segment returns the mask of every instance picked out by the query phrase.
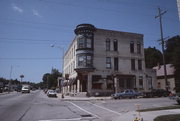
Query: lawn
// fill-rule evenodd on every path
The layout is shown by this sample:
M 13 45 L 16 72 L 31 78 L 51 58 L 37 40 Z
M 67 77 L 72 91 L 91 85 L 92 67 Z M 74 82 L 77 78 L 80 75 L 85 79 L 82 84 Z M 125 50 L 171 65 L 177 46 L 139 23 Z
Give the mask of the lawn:
M 159 116 L 154 119 L 154 121 L 180 121 L 180 114 L 172 114 L 170 115 L 165 115 Z
M 180 105 L 174 105 L 174 106 L 160 107 L 152 108 L 146 109 L 136 110 L 140 112 L 154 111 L 163 110 L 176 109 L 180 109 Z

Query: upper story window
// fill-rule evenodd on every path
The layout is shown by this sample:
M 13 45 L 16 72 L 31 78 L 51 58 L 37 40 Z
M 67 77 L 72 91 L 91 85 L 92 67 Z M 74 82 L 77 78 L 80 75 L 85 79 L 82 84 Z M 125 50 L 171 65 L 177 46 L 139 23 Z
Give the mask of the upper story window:
M 118 41 L 116 40 L 113 41 L 114 51 L 118 51 Z
M 131 69 L 134 70 L 135 70 L 135 59 L 131 59 Z
M 117 71 L 118 71 L 118 64 L 119 66 L 118 62 L 118 58 L 116 56 L 114 59 L 114 70 Z
M 86 47 L 88 48 L 92 48 L 92 43 L 90 38 L 86 38 Z
M 106 40 L 106 51 L 110 51 L 110 39 L 108 37 Z
M 130 43 L 130 52 L 133 53 L 134 53 L 134 42 L 132 40 Z
M 78 48 L 85 48 L 85 39 L 82 35 L 78 40 Z
M 86 67 L 91 67 L 92 65 L 92 56 L 90 55 L 80 55 L 79 57 L 78 55 L 77 66 L 83 67 L 81 66 Z
M 142 60 L 138 60 L 138 70 L 142 70 Z
M 110 57 L 106 57 L 106 69 L 111 69 L 111 58 Z
M 141 54 L 141 43 L 139 41 L 137 44 L 137 53 L 140 54 Z
M 92 36 L 79 36 L 77 43 L 78 47 L 78 49 L 85 48 L 92 48 Z

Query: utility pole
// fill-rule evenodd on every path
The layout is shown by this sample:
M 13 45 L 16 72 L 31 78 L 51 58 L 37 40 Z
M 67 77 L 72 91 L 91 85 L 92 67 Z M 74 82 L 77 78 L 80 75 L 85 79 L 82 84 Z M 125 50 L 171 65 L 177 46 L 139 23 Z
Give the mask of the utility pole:
M 158 12 L 159 12 L 157 16 L 155 16 L 155 18 L 159 18 L 160 24 L 160 29 L 161 37 L 162 51 L 163 58 L 164 72 L 164 76 L 166 85 L 166 89 L 168 92 L 169 85 L 167 79 L 167 73 L 165 59 L 164 54 L 164 50 L 165 46 L 164 48 L 165 42 L 164 41 L 163 34 L 162 21 L 162 15 L 163 15 L 168 11 L 163 11 L 159 8 L 158 7 Z

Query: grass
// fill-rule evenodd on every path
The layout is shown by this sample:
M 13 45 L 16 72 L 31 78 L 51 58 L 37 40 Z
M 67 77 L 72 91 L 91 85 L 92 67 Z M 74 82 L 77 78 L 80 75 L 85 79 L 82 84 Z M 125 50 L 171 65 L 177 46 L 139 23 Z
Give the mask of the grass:
M 146 109 L 136 110 L 140 112 L 154 111 L 163 110 L 176 109 L 180 109 L 180 105 L 175 105 L 173 106 L 169 106 L 163 107 L 159 107 Z
M 154 119 L 154 121 L 180 121 L 180 114 L 172 114 L 170 115 L 165 115 L 159 116 Z

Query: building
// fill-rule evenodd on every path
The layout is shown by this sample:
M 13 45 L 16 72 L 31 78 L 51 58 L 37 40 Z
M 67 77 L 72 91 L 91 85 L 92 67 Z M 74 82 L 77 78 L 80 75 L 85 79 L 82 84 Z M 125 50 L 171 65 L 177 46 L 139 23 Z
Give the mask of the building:
M 152 82 L 156 80 L 155 73 L 153 70 L 146 72 L 144 58 L 143 34 L 138 34 L 126 32 L 115 31 L 96 28 L 96 27 L 90 24 L 79 24 L 74 31 L 76 35 L 69 48 L 64 56 L 64 66 L 63 72 L 65 79 L 62 84 L 64 93 L 73 93 L 86 92 L 88 96 L 97 95 L 109 95 L 115 92 L 118 92 L 124 89 L 130 89 L 147 90 L 150 88 L 155 87 Z
M 157 88 L 160 89 L 166 89 L 166 84 L 164 76 L 164 65 L 160 65 L 152 68 L 156 70 L 157 80 Z M 170 91 L 174 93 L 175 92 L 174 88 L 175 90 L 175 81 L 174 74 L 175 68 L 171 65 L 173 64 L 166 64 L 167 76 L 167 78 L 169 90 Z
M 180 22 L 180 0 L 177 0 L 177 6 L 178 10 L 179 20 Z

